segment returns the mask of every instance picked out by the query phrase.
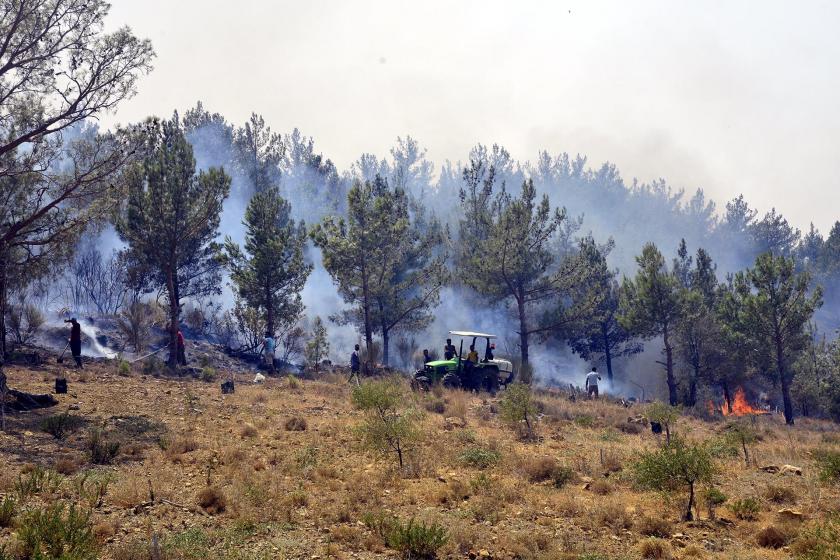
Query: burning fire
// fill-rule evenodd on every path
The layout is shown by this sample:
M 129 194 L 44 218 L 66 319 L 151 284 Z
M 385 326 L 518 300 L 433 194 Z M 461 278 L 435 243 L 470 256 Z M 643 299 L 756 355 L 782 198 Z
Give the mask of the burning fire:
M 738 387 L 735 392 L 732 402 L 732 412 L 730 412 L 724 398 L 724 404 L 718 408 L 712 401 L 707 402 L 707 407 L 712 415 L 719 410 L 723 416 L 743 416 L 751 414 L 768 414 L 768 411 L 754 406 L 749 403 L 746 397 L 745 391 L 742 387 Z

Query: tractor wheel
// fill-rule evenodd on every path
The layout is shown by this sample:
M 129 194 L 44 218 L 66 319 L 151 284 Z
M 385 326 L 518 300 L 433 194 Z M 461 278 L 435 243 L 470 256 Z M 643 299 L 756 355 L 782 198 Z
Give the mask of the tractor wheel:
M 499 388 L 500 383 L 499 380 L 499 370 L 494 367 L 490 368 L 485 368 L 484 387 L 491 395 L 495 396 Z
M 461 387 L 461 382 L 459 376 L 453 372 L 449 372 L 442 378 L 441 382 L 445 387 L 456 388 Z
M 411 382 L 411 387 L 413 391 L 421 391 L 428 392 L 430 388 L 430 383 L 428 378 L 424 376 L 418 376 L 413 378 Z

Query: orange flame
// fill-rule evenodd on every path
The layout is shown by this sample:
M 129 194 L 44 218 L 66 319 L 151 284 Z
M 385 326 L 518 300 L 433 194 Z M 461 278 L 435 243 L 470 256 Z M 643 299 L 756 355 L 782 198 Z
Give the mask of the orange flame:
M 737 417 L 752 414 L 761 415 L 770 413 L 767 410 L 753 406 L 748 401 L 744 390 L 739 386 L 735 392 L 732 402 L 732 411 L 730 412 L 726 402 L 726 398 L 722 399 L 723 404 L 719 407 L 711 400 L 707 401 L 706 405 L 710 414 L 713 415 L 719 412 L 724 416 L 735 416 Z

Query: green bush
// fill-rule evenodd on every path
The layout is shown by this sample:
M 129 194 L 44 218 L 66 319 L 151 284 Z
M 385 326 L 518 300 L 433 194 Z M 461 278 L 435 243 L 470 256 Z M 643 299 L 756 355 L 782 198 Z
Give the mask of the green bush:
M 130 363 L 121 358 L 117 360 L 117 375 L 124 377 L 130 376 L 132 368 Z
M 733 501 L 729 506 L 729 508 L 736 517 L 742 520 L 754 520 L 757 518 L 760 511 L 760 504 L 755 498 L 751 497 Z
M 559 465 L 553 470 L 552 477 L 554 488 L 561 488 L 571 481 L 575 479 L 575 473 L 573 469 L 567 466 Z
M 436 553 L 448 540 L 448 534 L 445 528 L 436 523 L 426 524 L 422 522 L 417 522 L 412 518 L 406 523 L 401 522 L 397 517 L 387 514 L 378 513 L 374 514 L 366 514 L 363 519 L 364 523 L 382 538 L 385 545 L 400 552 L 404 559 L 430 559 L 436 557 Z
M 39 466 L 36 466 L 27 473 L 20 473 L 14 487 L 20 501 L 25 502 L 28 498 L 45 492 L 50 493 L 54 492 L 60 487 L 62 479 L 60 475 L 53 471 L 46 470 Z
M 643 453 L 633 467 L 636 480 L 640 486 L 654 490 L 674 491 L 683 488 L 689 491 L 689 500 L 683 518 L 686 521 L 694 520 L 692 510 L 695 500 L 695 488 L 696 484 L 710 481 L 717 470 L 711 455 L 704 446 L 691 444 L 673 435 L 670 442 L 659 450 Z
M 18 526 L 19 556 L 26 559 L 39 560 L 95 560 L 98 556 L 89 513 L 80 511 L 72 503 L 68 508 L 65 503 L 57 502 L 43 509 L 30 509 L 21 519 Z
M 109 486 L 112 479 L 110 473 L 98 473 L 91 471 L 87 471 L 76 477 L 75 482 L 76 491 L 80 499 L 84 501 L 90 509 L 101 507 Z
M 68 434 L 77 431 L 85 422 L 83 418 L 75 415 L 71 415 L 67 412 L 61 414 L 48 416 L 42 420 L 40 426 L 43 431 L 50 434 L 57 439 L 63 439 Z
M 816 522 L 800 532 L 797 538 L 791 545 L 791 550 L 793 557 L 799 560 L 835 560 L 840 557 L 840 516 L 836 515 L 823 521 Z
M 500 452 L 482 447 L 476 446 L 467 449 L 459 455 L 459 460 L 463 463 L 474 468 L 484 469 L 496 464 L 500 459 Z
M 119 453 L 120 443 L 111 439 L 102 429 L 94 429 L 88 434 L 87 448 L 91 462 L 95 464 L 106 465 L 112 463 Z
M 12 526 L 17 510 L 17 502 L 12 496 L 6 496 L 0 503 L 0 529 L 10 527 Z
M 217 372 L 213 367 L 206 366 L 201 369 L 201 372 L 199 377 L 202 381 L 210 383 L 215 381 L 218 376 Z
M 671 428 L 676 422 L 680 415 L 679 410 L 671 405 L 659 402 L 655 402 L 648 406 L 646 410 L 646 415 L 651 422 L 656 422 L 662 425 L 666 435 L 666 443 L 670 443 L 671 439 Z
M 816 456 L 817 462 L 820 469 L 820 478 L 826 482 L 840 482 L 840 451 L 826 450 L 821 450 Z
M 535 436 L 537 408 L 530 387 L 525 384 L 516 382 L 510 385 L 505 389 L 499 405 L 501 419 L 516 429 L 524 439 L 533 439 Z
M 708 513 L 710 519 L 714 520 L 716 516 L 715 514 L 716 508 L 727 501 L 727 496 L 716 487 L 709 487 L 703 494 L 703 498 L 706 504 Z
M 365 412 L 365 419 L 357 429 L 364 443 L 373 449 L 382 453 L 396 453 L 401 469 L 404 465 L 404 456 L 420 438 L 420 432 L 417 426 L 418 414 L 416 410 L 405 406 L 407 400 L 404 388 L 399 379 L 394 378 L 382 380 L 369 381 L 353 388 L 352 401 L 355 407 Z

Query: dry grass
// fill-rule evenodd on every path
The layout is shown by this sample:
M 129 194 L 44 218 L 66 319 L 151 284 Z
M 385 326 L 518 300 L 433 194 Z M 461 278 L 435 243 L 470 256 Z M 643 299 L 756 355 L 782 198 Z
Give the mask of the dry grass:
M 317 380 L 270 379 L 258 387 L 247 384 L 252 376 L 238 376 L 236 394 L 220 396 L 218 385 L 163 378 L 141 380 L 138 373 L 123 378 L 92 363 L 90 375 L 98 382 L 74 386 L 79 402 L 96 404 L 78 411 L 94 423 L 107 423 L 112 416 L 144 414 L 167 428 L 159 450 L 152 439 L 135 457 L 122 453 L 118 463 L 96 470 L 114 475 L 101 508 L 94 509 L 92 520 L 104 559 L 147 559 L 149 538 L 155 534 L 170 547 L 162 560 L 181 558 L 378 558 L 396 554 L 360 523 L 367 513 L 381 511 L 442 524 L 450 538 L 439 554 L 441 560 L 477 556 L 485 549 L 492 558 L 560 560 L 637 558 L 784 559 L 788 549 L 806 542 L 775 513 L 779 508 L 793 504 L 809 518 L 804 526 L 824 521 L 840 501 L 840 487 L 820 482 L 813 452 L 830 444 L 836 427 L 808 420 L 789 430 L 775 416 L 755 420 L 763 439 L 750 448 L 758 463 L 793 464 L 803 468 L 803 477 L 774 476 L 744 465 L 742 457 L 721 457 L 717 486 L 730 498 L 717 512 L 735 524 L 710 523 L 703 503 L 698 523 L 675 523 L 684 497 L 635 489 L 630 470 L 636 453 L 661 444 L 646 427 L 626 421 L 643 409 L 620 407 L 606 400 L 569 402 L 564 395 L 542 392 L 538 398 L 543 414 L 539 441 L 522 442 L 499 422 L 498 398 L 436 388 L 426 395 L 406 395 L 422 409 L 432 402 L 443 404 L 442 416 L 462 418 L 467 427 L 446 430 L 441 415 L 427 414 L 419 422 L 423 446 L 406 457 L 407 468 L 399 471 L 394 460 L 365 450 L 354 428 L 362 418 L 349 404 L 349 387 L 343 374 L 326 374 Z M 30 498 L 36 502 L 57 496 L 75 500 L 73 478 L 92 467 L 71 439 L 61 446 L 45 433 L 26 437 L 25 457 L 19 456 L 19 439 L 0 433 L 0 494 L 14 494 L 19 474 L 40 463 L 71 474 L 54 493 Z M 719 434 L 719 425 L 686 416 L 679 419 L 674 431 L 699 442 Z M 748 496 L 756 498 L 755 521 L 736 519 L 727 506 Z M 12 384 L 38 393 L 40 380 L 24 370 L 9 369 Z M 492 460 L 464 460 L 465 452 L 483 450 Z M 555 480 L 562 469 L 573 476 L 558 488 Z M 190 536 L 194 549 L 171 548 Z M 60 464 L 63 458 L 78 460 L 78 471 Z M 724 546 L 722 551 L 705 550 L 704 541 Z M 677 533 L 686 535 L 669 545 L 664 540 Z M 0 547 L 12 537 L 0 532 Z M 592 479 L 585 490 L 581 476 Z

